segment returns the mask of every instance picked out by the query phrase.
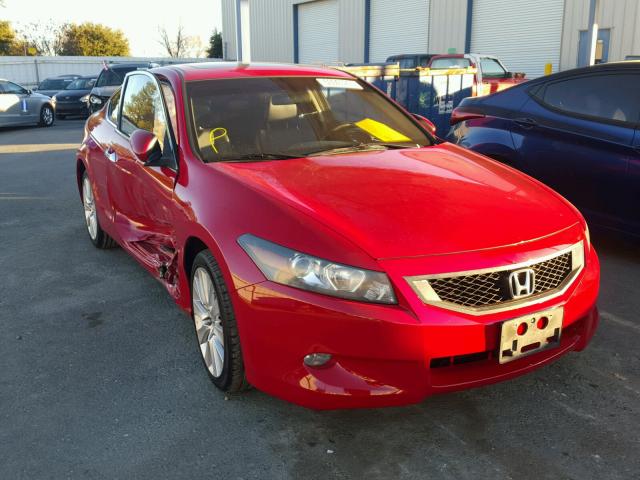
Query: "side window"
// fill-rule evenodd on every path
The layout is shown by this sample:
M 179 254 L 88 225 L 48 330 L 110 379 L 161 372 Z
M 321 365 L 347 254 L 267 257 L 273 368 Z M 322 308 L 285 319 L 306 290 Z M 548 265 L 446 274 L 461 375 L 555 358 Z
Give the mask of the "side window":
M 121 94 L 121 90 L 117 90 L 112 96 L 109 102 L 108 113 L 108 119 L 116 125 L 118 125 L 118 108 Z
M 4 85 L 4 93 L 17 94 L 25 94 L 26 90 L 22 87 L 18 85 L 11 82 L 6 82 Z
M 167 124 L 162 103 L 162 98 L 155 82 L 146 75 L 137 74 L 129 77 L 126 84 L 122 100 L 121 119 L 121 123 L 120 127 L 121 131 L 127 135 L 131 135 L 136 129 L 142 129 L 155 134 L 164 153 L 164 147 L 168 133 L 167 128 Z
M 635 123 L 640 119 L 640 95 L 637 87 L 640 83 L 640 74 L 600 74 L 572 78 L 562 81 L 550 83 L 540 91 L 544 103 L 550 106 L 568 113 L 591 117 L 602 120 Z
M 482 58 L 480 61 L 480 66 L 483 76 L 489 78 L 507 78 L 507 73 L 503 67 L 495 59 L 489 58 Z
M 177 128 L 175 96 L 171 87 L 166 81 L 161 81 L 160 85 L 164 96 L 165 102 L 169 116 L 169 121 L 175 138 L 177 142 L 178 137 L 176 128 Z

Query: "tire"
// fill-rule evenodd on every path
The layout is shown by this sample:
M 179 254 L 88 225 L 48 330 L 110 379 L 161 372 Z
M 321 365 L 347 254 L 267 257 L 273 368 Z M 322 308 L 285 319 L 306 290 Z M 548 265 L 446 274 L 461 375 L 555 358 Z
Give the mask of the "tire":
M 117 243 L 105 232 L 101 228 L 97 214 L 92 186 L 87 172 L 85 171 L 82 178 L 82 199 L 85 217 L 85 222 L 90 239 L 96 248 L 103 249 L 108 249 L 116 247 Z
M 197 347 L 209 378 L 216 387 L 225 392 L 234 393 L 241 392 L 249 387 L 245 377 L 244 366 L 237 325 L 230 297 L 219 266 L 209 250 L 202 250 L 194 260 L 191 271 L 192 318 L 196 335 Z
M 49 127 L 53 125 L 55 120 L 55 115 L 53 109 L 50 105 L 45 105 L 41 108 L 40 115 L 40 119 L 38 125 L 42 127 Z

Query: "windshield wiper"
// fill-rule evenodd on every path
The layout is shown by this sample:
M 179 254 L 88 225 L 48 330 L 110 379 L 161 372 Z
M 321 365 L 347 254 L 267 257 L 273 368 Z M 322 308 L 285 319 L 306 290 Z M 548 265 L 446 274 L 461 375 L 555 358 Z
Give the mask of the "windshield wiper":
M 279 153 L 254 152 L 256 153 L 251 153 L 225 158 L 219 161 L 226 162 L 247 162 L 261 160 L 269 160 L 292 159 L 296 159 L 301 158 L 301 155 L 292 155 Z
M 419 148 L 419 144 L 408 144 L 388 142 L 372 142 L 368 143 L 359 143 L 351 146 L 334 148 L 325 150 L 308 153 L 308 156 L 331 155 L 354 153 L 366 151 L 379 151 L 391 149 Z
M 367 146 L 372 145 L 378 145 L 386 147 L 390 149 L 394 149 L 417 148 L 421 148 L 420 144 L 415 143 L 407 144 L 403 143 L 383 142 L 374 142 L 366 144 Z
M 343 147 L 339 147 L 307 153 L 308 156 L 335 155 L 353 153 L 368 151 L 382 151 L 387 149 L 386 146 L 374 143 L 369 144 L 359 144 L 351 146 Z

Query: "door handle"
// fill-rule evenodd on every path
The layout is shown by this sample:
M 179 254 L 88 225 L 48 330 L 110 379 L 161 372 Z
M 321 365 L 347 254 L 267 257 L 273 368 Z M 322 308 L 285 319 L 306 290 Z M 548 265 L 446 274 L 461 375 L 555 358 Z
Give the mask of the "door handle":
M 116 163 L 118 159 L 117 154 L 111 147 L 110 147 L 109 146 L 105 152 L 105 155 L 109 161 Z
M 514 123 L 525 129 L 530 129 L 538 125 L 536 121 L 530 118 L 519 118 L 514 120 Z

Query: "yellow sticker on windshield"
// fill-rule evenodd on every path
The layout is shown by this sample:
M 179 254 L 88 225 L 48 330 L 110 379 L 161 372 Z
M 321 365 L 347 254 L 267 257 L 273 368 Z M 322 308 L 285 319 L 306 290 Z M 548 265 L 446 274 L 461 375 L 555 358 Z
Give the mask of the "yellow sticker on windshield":
M 217 148 L 215 144 L 216 140 L 222 139 L 226 139 L 226 142 L 229 142 L 229 140 L 226 129 L 222 127 L 218 127 L 210 130 L 209 139 L 212 148 L 216 154 L 219 153 Z
M 385 124 L 369 118 L 364 119 L 354 124 L 382 142 L 410 142 L 411 139 Z

